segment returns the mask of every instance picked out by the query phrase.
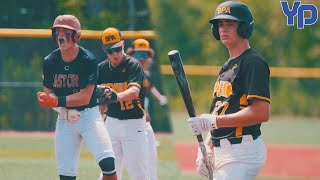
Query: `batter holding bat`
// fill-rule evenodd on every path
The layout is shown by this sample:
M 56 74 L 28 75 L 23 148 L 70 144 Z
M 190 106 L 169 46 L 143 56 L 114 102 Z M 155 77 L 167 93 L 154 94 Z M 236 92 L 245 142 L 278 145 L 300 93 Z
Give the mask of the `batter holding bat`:
M 82 141 L 85 143 L 103 172 L 103 180 L 117 180 L 115 168 L 115 157 L 110 138 L 101 118 L 97 104 L 97 98 L 95 89 L 98 79 L 98 62 L 95 56 L 88 50 L 76 44 L 80 41 L 81 31 L 81 26 L 79 21 L 74 15 L 59 15 L 55 20 L 52 28 L 52 38 L 58 44 L 59 48 L 50 53 L 44 60 L 43 65 L 43 84 L 44 92 L 37 92 L 38 101 L 41 106 L 47 108 L 53 108 L 60 113 L 56 121 L 55 139 L 55 156 L 57 163 L 57 167 L 60 180 L 75 180 L 78 172 L 78 164 Z
M 210 110 L 210 114 L 203 114 L 199 116 L 190 118 L 188 121 L 194 135 L 198 135 L 210 131 L 210 133 L 205 141 L 209 158 L 209 162 L 213 168 L 213 179 L 220 180 L 251 180 L 256 179 L 266 160 L 266 150 L 265 145 L 261 138 L 261 131 L 260 129 L 261 123 L 269 121 L 270 101 L 270 94 L 269 85 L 270 71 L 268 66 L 263 57 L 249 45 L 249 38 L 252 34 L 254 21 L 252 13 L 246 5 L 242 3 L 233 1 L 227 1 L 220 4 L 215 11 L 214 17 L 210 20 L 212 33 L 216 40 L 220 40 L 227 48 L 229 53 L 229 58 L 223 65 L 213 89 L 213 97 Z M 208 177 L 209 170 L 204 162 L 203 154 L 199 152 L 196 162 L 198 172 L 201 176 Z
M 143 87 L 144 73 L 141 64 L 134 58 L 124 53 L 124 41 L 121 36 L 121 32 L 115 28 L 111 27 L 104 30 L 101 36 L 102 43 L 102 47 L 108 58 L 99 64 L 99 75 L 98 82 L 104 90 L 105 96 L 100 98 L 99 99 L 101 105 L 107 105 L 107 115 L 105 125 L 110 135 L 114 152 L 116 156 L 116 169 L 119 180 L 122 180 L 122 169 L 124 164 L 128 170 L 128 174 L 131 180 L 150 180 L 147 163 L 148 159 L 146 125 L 146 113 L 143 107 L 143 102 L 145 94 L 145 90 Z

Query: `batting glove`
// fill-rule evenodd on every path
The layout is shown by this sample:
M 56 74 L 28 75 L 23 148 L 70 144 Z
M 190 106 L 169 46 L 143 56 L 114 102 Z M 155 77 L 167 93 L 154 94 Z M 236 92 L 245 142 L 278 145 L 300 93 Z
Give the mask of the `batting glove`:
M 37 94 L 37 98 L 40 105 L 40 106 L 48 108 L 57 107 L 58 105 L 58 97 L 54 96 L 50 96 L 47 94 L 43 92 L 38 92 Z
M 196 136 L 201 134 L 204 132 L 210 131 L 213 129 L 217 129 L 216 120 L 217 115 L 207 114 L 202 114 L 202 115 L 195 117 L 189 118 L 188 123 L 189 123 L 189 127 L 191 128 L 194 135 Z
M 209 172 L 208 168 L 205 163 L 203 155 L 201 151 L 200 147 L 199 147 L 196 161 L 197 171 L 200 176 L 208 178 L 209 176 Z M 205 145 L 207 153 L 207 160 L 209 168 L 211 168 L 212 172 L 214 169 L 214 158 L 213 153 L 209 146 L 207 145 Z
M 159 104 L 162 106 L 166 105 L 168 102 L 167 97 L 163 95 L 162 94 L 159 100 Z

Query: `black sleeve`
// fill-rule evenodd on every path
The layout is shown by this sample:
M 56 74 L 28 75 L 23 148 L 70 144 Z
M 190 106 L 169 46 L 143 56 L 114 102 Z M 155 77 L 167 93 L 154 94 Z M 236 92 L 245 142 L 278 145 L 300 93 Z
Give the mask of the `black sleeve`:
M 270 72 L 269 68 L 267 64 L 261 61 L 251 61 L 250 63 L 246 64 L 244 70 L 243 69 L 244 77 L 243 81 L 244 83 L 244 93 L 247 94 L 247 99 L 251 99 L 253 98 L 260 99 L 265 101 L 270 102 L 270 93 L 269 84 Z
M 52 78 L 54 78 L 51 72 L 50 73 L 50 68 L 48 64 L 49 62 L 49 61 L 46 57 L 43 62 L 43 86 L 49 89 L 53 89 L 53 85 L 54 79 Z
M 139 88 L 143 87 L 144 73 L 142 68 L 140 64 L 138 63 L 133 64 L 132 66 L 129 70 L 128 83 L 128 87 L 132 85 L 138 86 Z
M 80 89 L 84 89 L 86 87 L 90 84 L 97 84 L 98 76 L 98 64 L 96 59 L 89 59 L 91 60 L 87 60 L 81 75 L 83 77 L 79 78 L 81 79 L 80 85 Z

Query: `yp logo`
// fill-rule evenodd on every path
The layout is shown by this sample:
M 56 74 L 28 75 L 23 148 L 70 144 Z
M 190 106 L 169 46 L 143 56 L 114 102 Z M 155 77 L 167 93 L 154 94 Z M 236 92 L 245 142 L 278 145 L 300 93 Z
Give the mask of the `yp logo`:
M 287 16 L 287 25 L 289 26 L 293 26 L 294 24 L 294 19 L 297 15 L 297 28 L 300 29 L 304 29 L 304 25 L 311 25 L 315 24 L 318 18 L 318 12 L 317 7 L 313 4 L 301 4 L 301 1 L 294 1 L 292 8 L 290 9 L 287 1 L 280 1 L 283 13 Z M 308 11 L 310 12 L 310 16 L 309 17 L 305 17 L 305 12 L 309 12 Z

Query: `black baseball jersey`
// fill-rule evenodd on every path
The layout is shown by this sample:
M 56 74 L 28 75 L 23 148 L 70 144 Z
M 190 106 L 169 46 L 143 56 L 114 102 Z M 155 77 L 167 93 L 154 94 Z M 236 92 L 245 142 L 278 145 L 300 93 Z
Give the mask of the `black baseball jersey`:
M 223 66 L 219 73 L 218 79 L 214 86 L 213 93 L 213 99 L 210 110 L 211 114 L 221 115 L 235 113 L 248 106 L 253 98 L 262 100 L 270 103 L 270 96 L 269 83 L 270 71 L 268 66 L 263 57 L 254 50 L 250 48 L 234 59 L 227 61 Z M 221 128 L 211 131 L 212 139 L 216 139 L 228 137 L 238 137 L 244 135 L 250 134 L 256 137 L 261 135 L 260 127 L 261 123 L 247 127 Z
M 61 55 L 61 51 L 58 49 L 55 50 L 46 57 L 45 57 L 43 65 L 43 86 L 49 89 L 53 90 L 56 96 L 67 96 L 78 92 L 82 89 L 86 88 L 90 84 L 97 85 L 98 71 L 98 63 L 97 59 L 93 53 L 83 47 L 79 47 L 79 51 L 77 57 L 71 62 L 67 63 L 63 61 Z M 84 106 L 72 107 L 72 109 L 82 110 L 85 108 L 93 107 L 97 105 L 96 91 L 94 90 L 90 100 L 89 104 Z
M 98 84 L 108 86 L 112 88 L 117 92 L 122 92 L 126 90 L 131 86 L 136 86 L 140 88 L 139 98 L 129 101 L 125 101 L 108 104 L 108 108 L 107 115 L 121 120 L 132 119 L 137 119 L 141 118 L 146 114 L 143 106 L 143 102 L 145 94 L 145 89 L 141 87 L 143 87 L 144 72 L 143 72 L 141 64 L 137 60 L 130 56 L 126 55 L 125 54 L 125 58 L 122 63 L 115 68 L 111 66 L 109 59 L 107 59 L 99 64 L 99 71 Z

